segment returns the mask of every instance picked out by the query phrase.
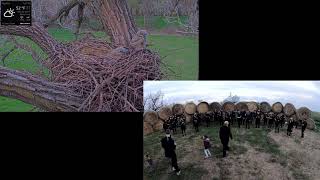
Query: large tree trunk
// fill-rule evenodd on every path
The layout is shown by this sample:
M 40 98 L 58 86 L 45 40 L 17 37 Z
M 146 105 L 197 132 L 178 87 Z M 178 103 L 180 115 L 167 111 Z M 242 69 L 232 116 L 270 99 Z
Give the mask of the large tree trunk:
M 73 93 L 63 86 L 55 83 L 49 82 L 43 79 L 34 76 L 28 73 L 21 72 L 4 68 L 0 66 L 0 95 L 13 98 L 18 99 L 47 111 L 76 111 L 79 106 L 80 108 L 81 100 L 77 97 L 75 97 Z
M 42 48 L 42 50 L 46 52 L 49 56 L 54 54 L 62 48 L 63 48 L 63 45 L 58 42 L 48 34 L 48 33 L 41 24 L 34 22 L 33 21 L 32 26 L 6 26 L 0 25 L 0 34 L 4 34 L 22 36 L 30 38 L 32 40 Z
M 77 0 L 80 2 L 89 3 L 100 19 L 105 29 L 113 42 L 113 46 L 101 40 L 86 38 L 67 44 L 61 44 L 49 35 L 42 25 L 34 22 L 32 26 L 0 26 L 0 34 L 7 34 L 28 37 L 41 47 L 49 56 L 48 60 L 44 63 L 51 72 L 52 83 L 26 73 L 0 68 L 0 95 L 15 98 L 34 105 L 48 111 L 137 111 L 142 110 L 142 92 L 143 80 L 151 80 L 160 79 L 161 73 L 160 68 L 160 59 L 157 54 L 145 49 L 128 49 L 120 47 L 113 50 L 114 46 L 124 46 L 128 47 L 132 41 L 137 35 L 137 29 L 125 0 Z
M 95 0 L 90 3 L 95 13 L 98 17 L 104 28 L 107 32 L 111 39 L 111 42 L 116 46 L 128 46 L 132 38 L 137 32 L 137 28 L 129 8 L 128 7 L 126 0 Z

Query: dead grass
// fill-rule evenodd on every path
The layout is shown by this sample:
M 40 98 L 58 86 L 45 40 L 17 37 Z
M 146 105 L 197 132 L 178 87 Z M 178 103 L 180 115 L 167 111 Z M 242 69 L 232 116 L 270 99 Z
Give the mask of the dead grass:
M 182 170 L 180 178 L 173 174 L 168 174 L 169 163 L 163 160 L 163 151 L 160 146 L 160 139 L 164 133 L 154 133 L 144 138 L 144 149 L 152 152 L 157 165 L 156 172 L 150 173 L 144 172 L 145 179 L 185 179 L 183 180 L 194 179 L 208 180 L 217 179 L 268 179 L 272 180 L 277 179 L 317 179 L 320 175 L 320 135 L 307 129 L 304 140 L 300 138 L 300 130 L 294 129 L 292 137 L 287 137 L 285 128 L 278 134 L 263 128 L 259 129 L 252 128 L 248 130 L 244 129 L 232 128 L 234 139 L 230 141 L 229 145 L 231 149 L 228 153 L 227 158 L 222 158 L 222 146 L 220 142 L 218 133 L 220 128 L 216 124 L 208 128 L 200 127 L 200 133 L 195 133 L 191 126 L 188 126 L 187 132 L 187 136 L 183 137 L 179 134 L 173 136 L 177 144 L 177 148 L 178 164 Z M 203 146 L 201 136 L 208 135 L 213 146 L 210 150 L 213 157 L 204 160 Z

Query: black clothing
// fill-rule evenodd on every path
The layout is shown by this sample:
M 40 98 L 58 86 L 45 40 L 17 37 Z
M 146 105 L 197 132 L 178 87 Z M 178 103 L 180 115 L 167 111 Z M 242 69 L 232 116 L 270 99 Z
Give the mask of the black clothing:
M 277 117 L 275 121 L 275 132 L 278 132 L 279 133 L 280 119 Z
M 165 153 L 165 157 L 170 158 L 172 157 L 173 153 L 176 154 L 174 153 L 176 146 L 174 141 L 171 137 L 171 135 L 169 138 L 167 137 L 162 138 L 161 143 L 162 148 L 164 148 Z
M 173 152 L 171 159 L 171 164 L 173 168 L 174 166 L 175 170 L 176 173 L 180 171 L 180 167 L 179 169 L 177 162 L 177 157 L 175 152 Z
M 198 115 L 194 115 L 193 118 L 193 125 L 197 133 L 198 131 L 199 133 L 199 120 Z
M 291 136 L 293 125 L 294 127 L 294 122 L 293 121 L 289 121 L 287 131 L 287 135 L 290 136 Z
M 256 127 L 255 125 L 256 128 L 260 128 L 261 114 L 259 113 L 257 113 L 257 115 L 255 123 Z
M 301 137 L 303 138 L 304 136 L 304 132 L 307 126 L 307 122 L 305 121 L 303 121 L 302 124 L 302 129 L 301 127 L 302 131 Z
M 182 134 L 183 136 L 186 135 L 185 130 L 186 130 L 186 126 L 184 122 L 182 122 L 180 126 L 181 128 Z
M 227 156 L 226 155 L 226 150 L 228 150 L 228 146 L 229 138 L 233 139 L 232 138 L 232 134 L 230 128 L 226 126 L 222 126 L 220 129 L 219 134 L 221 142 L 223 145 L 223 157 Z

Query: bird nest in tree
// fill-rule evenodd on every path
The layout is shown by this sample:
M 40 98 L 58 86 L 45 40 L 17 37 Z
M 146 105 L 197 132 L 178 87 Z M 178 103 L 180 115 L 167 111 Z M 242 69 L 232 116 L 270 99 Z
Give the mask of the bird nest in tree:
M 57 54 L 53 57 L 49 57 L 50 60 L 45 64 L 51 71 L 51 77 L 53 82 L 62 84 L 72 91 L 76 97 L 81 98 L 81 104 L 75 108 L 79 111 L 93 111 L 116 112 L 132 112 L 143 111 L 143 80 L 159 80 L 164 76 L 160 69 L 161 58 L 158 54 L 146 49 L 137 50 L 121 48 L 114 49 L 107 43 L 92 39 L 85 39 L 67 45 L 66 48 L 61 48 Z

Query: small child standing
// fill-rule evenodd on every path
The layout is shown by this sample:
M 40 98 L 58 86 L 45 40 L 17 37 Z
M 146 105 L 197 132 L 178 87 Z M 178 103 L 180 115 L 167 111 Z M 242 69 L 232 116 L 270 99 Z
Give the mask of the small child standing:
M 204 149 L 205 157 L 206 158 L 210 157 L 211 155 L 209 148 L 211 147 L 210 140 L 206 134 L 205 136 L 203 136 Z

